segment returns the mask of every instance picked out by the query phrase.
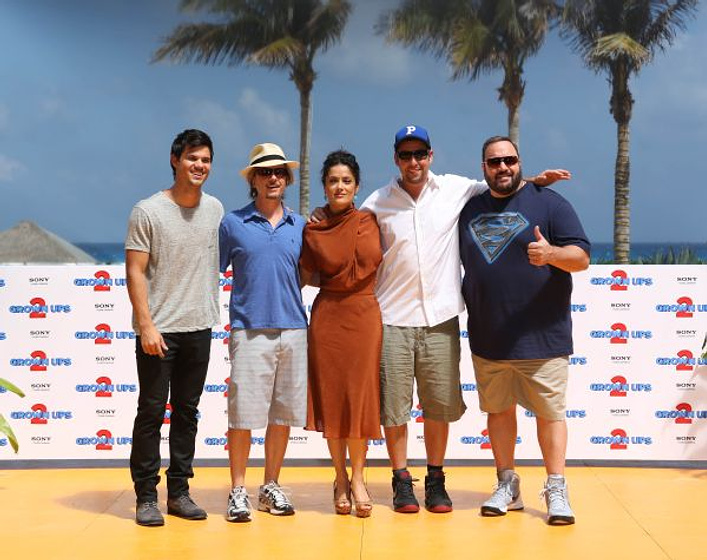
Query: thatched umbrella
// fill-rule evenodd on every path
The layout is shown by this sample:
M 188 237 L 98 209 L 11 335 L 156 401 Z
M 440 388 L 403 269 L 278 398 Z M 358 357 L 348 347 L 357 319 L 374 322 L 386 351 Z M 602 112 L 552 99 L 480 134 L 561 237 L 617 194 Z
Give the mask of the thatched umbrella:
M 96 260 L 88 254 L 74 245 L 30 221 L 22 221 L 12 228 L 0 233 L 0 263 L 10 263 L 31 264 L 54 263 L 95 264 Z

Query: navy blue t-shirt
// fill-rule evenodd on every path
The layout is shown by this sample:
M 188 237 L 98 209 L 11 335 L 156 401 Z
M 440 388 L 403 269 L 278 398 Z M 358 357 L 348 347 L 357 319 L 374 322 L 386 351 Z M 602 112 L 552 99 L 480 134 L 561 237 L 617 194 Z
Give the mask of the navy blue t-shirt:
M 516 194 L 507 198 L 493 198 L 488 191 L 469 200 L 460 215 L 460 252 L 465 271 L 462 292 L 467 307 L 469 340 L 472 352 L 481 357 L 494 360 L 517 359 L 546 359 L 571 354 L 573 350 L 570 305 L 572 286 L 571 274 L 550 265 L 538 267 L 529 263 L 527 252 L 528 244 L 535 241 L 534 227 L 538 225 L 542 234 L 552 246 L 576 245 L 589 253 L 590 244 L 574 209 L 562 196 L 551 190 L 527 183 Z

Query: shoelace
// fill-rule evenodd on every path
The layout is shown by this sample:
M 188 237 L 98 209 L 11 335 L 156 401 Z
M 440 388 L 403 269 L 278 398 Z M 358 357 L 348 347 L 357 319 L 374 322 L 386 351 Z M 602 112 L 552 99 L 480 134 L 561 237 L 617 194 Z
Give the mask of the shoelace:
M 409 478 L 407 479 L 401 479 L 397 482 L 396 486 L 397 494 L 400 496 L 405 498 L 414 497 L 413 485 L 414 487 L 413 481 L 416 481 L 418 479 Z
M 547 500 L 550 507 L 565 507 L 567 502 L 566 495 L 566 487 L 555 485 L 550 485 L 543 488 L 540 493 L 540 498 L 543 499 L 547 496 Z
M 499 494 L 503 493 L 507 497 L 509 501 L 513 501 L 513 494 L 511 486 L 511 482 L 507 482 L 498 482 L 494 487 L 494 494 Z
M 434 477 L 427 480 L 427 484 L 431 489 L 436 490 L 445 490 L 445 477 Z
M 240 510 L 241 509 L 249 508 L 249 498 L 247 493 L 244 489 L 239 491 L 231 493 L 233 502 L 236 509 Z
M 265 494 L 270 496 L 274 503 L 277 508 L 279 509 L 286 506 L 291 506 L 291 503 L 283 487 L 272 485 L 273 486 L 268 485 L 265 489 Z
M 189 495 L 182 495 L 178 497 L 176 501 L 180 503 L 184 503 L 185 502 L 190 505 L 196 505 Z

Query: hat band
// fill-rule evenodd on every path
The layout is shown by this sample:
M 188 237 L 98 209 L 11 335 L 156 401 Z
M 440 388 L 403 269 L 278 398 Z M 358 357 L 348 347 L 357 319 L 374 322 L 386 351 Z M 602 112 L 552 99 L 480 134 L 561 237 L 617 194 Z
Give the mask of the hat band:
M 286 161 L 284 157 L 276 154 L 272 155 L 269 155 L 263 156 L 254 160 L 250 163 L 250 166 L 252 166 L 262 162 L 275 160 Z

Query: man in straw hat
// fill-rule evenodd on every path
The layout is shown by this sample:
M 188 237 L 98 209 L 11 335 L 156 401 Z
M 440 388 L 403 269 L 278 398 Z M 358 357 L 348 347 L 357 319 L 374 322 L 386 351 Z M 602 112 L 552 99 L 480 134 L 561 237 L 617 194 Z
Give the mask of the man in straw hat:
M 133 309 L 133 327 L 136 333 L 136 355 L 139 386 L 138 409 L 133 428 L 130 468 L 137 499 L 136 522 L 144 526 L 162 526 L 164 520 L 157 503 L 160 463 L 160 430 L 163 423 L 168 396 L 172 407 L 169 436 L 170 465 L 166 472 L 168 493 L 167 508 L 169 514 L 193 520 L 205 519 L 208 514 L 190 498 L 188 480 L 192 477 L 199 402 L 207 372 L 211 345 L 211 327 L 219 322 L 217 234 L 224 209 L 218 200 L 201 190 L 209 175 L 213 156 L 212 142 L 207 133 L 191 128 L 182 132 L 173 141 L 170 158 L 174 181 L 173 186 L 137 203 L 131 214 L 125 246 L 127 286 Z
M 303 426 L 306 422 L 307 380 L 307 320 L 301 297 L 298 264 L 305 220 L 284 206 L 282 200 L 286 189 L 293 181 L 293 170 L 299 167 L 298 162 L 288 160 L 279 146 L 271 143 L 255 145 L 250 154 L 249 165 L 240 172 L 248 182 L 252 203 L 225 216 L 220 227 L 220 264 L 222 272 L 232 266 L 233 280 L 229 309 L 231 331 L 229 345 L 231 372 L 228 395 L 228 442 L 232 490 L 229 494 L 226 517 L 229 522 L 251 521 L 251 506 L 244 484 L 251 443 L 251 430 L 266 428 L 264 484 L 259 488 L 258 509 L 276 515 L 293 515 L 294 507 L 278 483 L 291 426 Z

